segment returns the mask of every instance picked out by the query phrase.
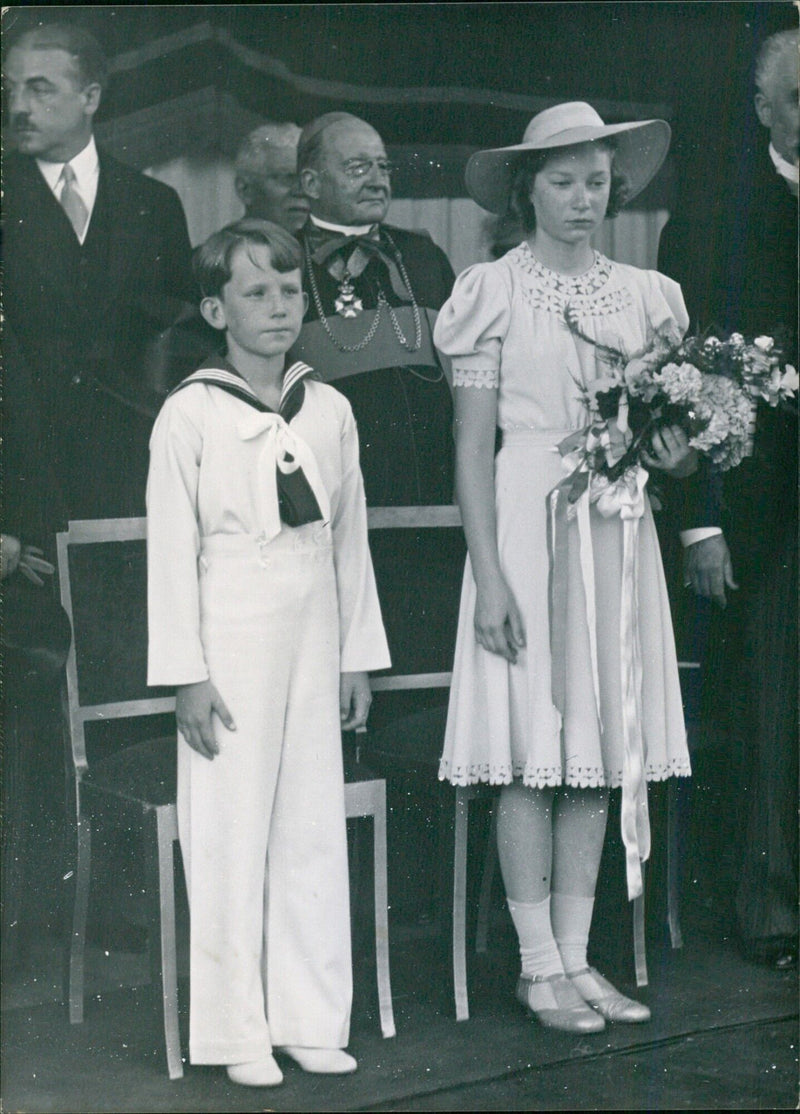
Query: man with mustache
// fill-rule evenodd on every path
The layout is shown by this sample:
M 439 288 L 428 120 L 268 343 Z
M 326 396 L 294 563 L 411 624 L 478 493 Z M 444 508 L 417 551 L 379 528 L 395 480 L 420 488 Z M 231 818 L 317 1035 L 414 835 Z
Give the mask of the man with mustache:
M 146 375 L 148 345 L 176 318 L 185 303 L 193 300 L 188 232 L 180 201 L 173 190 L 116 161 L 94 143 L 93 123 L 106 80 L 107 66 L 98 42 L 80 27 L 55 22 L 20 34 L 7 48 L 3 68 L 10 141 L 16 149 L 4 159 L 4 311 L 32 373 L 36 392 L 26 403 L 40 412 L 42 428 L 41 453 L 52 477 L 50 527 L 58 530 L 70 519 L 143 514 L 149 430 L 161 400 Z
M 306 223 L 310 204 L 300 188 L 297 172 L 297 145 L 301 130 L 296 124 L 267 122 L 256 128 L 246 136 L 237 153 L 235 164 L 235 190 L 244 207 L 246 216 L 265 219 L 278 224 L 293 235 Z
M 53 556 L 54 533 L 73 519 L 144 515 L 150 427 L 162 399 L 147 378 L 148 352 L 156 339 L 194 296 L 186 221 L 178 196 L 169 188 L 116 161 L 94 143 L 93 123 L 106 80 L 107 64 L 97 41 L 80 27 L 54 22 L 13 37 L 2 61 L 10 147 L 3 164 L 4 417 L 11 444 L 22 447 L 5 474 L 5 510 L 12 492 L 25 533 L 21 540 Z M 51 745 L 59 734 L 57 714 L 43 697 L 21 683 L 12 692 L 25 720 L 16 741 L 23 740 L 27 787 L 17 787 L 17 808 L 38 818 L 30 830 L 63 830 L 58 791 L 47 794 L 63 775 L 63 758 Z M 144 932 L 118 914 L 120 846 L 108 832 L 97 843 L 103 892 L 94 906 L 104 912 L 90 924 L 90 934 L 107 948 L 138 949 L 144 947 Z M 43 915 L 59 923 L 57 873 L 64 873 L 58 848 L 33 887 Z M 3 536 L 4 557 L 20 541 Z

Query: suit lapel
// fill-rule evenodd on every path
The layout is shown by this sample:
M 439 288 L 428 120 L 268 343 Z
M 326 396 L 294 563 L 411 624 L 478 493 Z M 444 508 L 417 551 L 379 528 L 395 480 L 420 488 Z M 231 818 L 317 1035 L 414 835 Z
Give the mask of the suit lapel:
M 90 245 L 90 236 L 95 240 L 106 237 L 106 269 L 109 283 L 118 288 L 124 284 L 128 274 L 137 261 L 143 234 L 146 230 L 146 216 L 137 205 L 117 172 L 115 162 L 99 151 L 100 171 L 97 196 L 85 244 Z
M 6 183 L 6 208 L 4 222 L 7 258 L 17 252 L 20 264 L 38 275 L 44 289 L 68 286 L 79 258 L 80 246 L 68 219 L 33 160 L 19 156 Z

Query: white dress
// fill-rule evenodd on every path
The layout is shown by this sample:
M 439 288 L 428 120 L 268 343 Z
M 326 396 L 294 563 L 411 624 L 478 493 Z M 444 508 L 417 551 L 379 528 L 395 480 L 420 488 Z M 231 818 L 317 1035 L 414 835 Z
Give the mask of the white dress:
M 478 782 L 506 784 L 519 777 L 528 786 L 621 786 L 624 754 L 620 638 L 623 525 L 618 515 L 604 519 L 593 506 L 590 513 L 594 566 L 600 716 L 597 712 L 576 521 L 568 523 L 568 594 L 566 602 L 566 689 L 562 715 L 552 701 L 546 496 L 567 474 L 555 446 L 569 433 L 587 425 L 588 416 L 576 385 L 599 375 L 595 346 L 573 336 L 563 321 L 567 303 L 578 312 L 583 333 L 632 354 L 645 345 L 649 330 L 673 319 L 684 331 L 689 319 L 678 284 L 660 274 L 609 261 L 598 253 L 590 270 L 579 276 L 565 276 L 541 266 L 524 242 L 497 262 L 475 265 L 461 274 L 434 330 L 437 347 L 453 361 L 455 389 L 498 390 L 498 424 L 504 440 L 495 462 L 497 532 L 501 566 L 524 619 L 526 644 L 515 665 L 479 646 L 473 629 L 476 589 L 468 557 L 465 569 L 447 728 L 439 776 L 459 786 Z M 633 604 L 642 664 L 640 711 L 645 780 L 690 775 L 672 624 L 657 535 L 648 502 L 638 530 L 638 597 Z

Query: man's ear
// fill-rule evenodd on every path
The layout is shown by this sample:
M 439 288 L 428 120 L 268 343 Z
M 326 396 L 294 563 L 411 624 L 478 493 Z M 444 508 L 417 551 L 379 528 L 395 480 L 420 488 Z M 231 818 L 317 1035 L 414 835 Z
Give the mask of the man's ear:
M 245 177 L 240 175 L 236 175 L 234 180 L 235 190 L 238 197 L 247 210 L 255 199 L 255 191 L 250 180 Z
M 85 98 L 85 114 L 91 117 L 95 114 L 100 104 L 102 89 L 98 83 L 91 83 L 84 87 L 82 91 Z
M 754 98 L 755 109 L 759 120 L 762 125 L 769 129 L 772 125 L 772 107 L 771 102 L 767 96 L 761 91 L 757 91 Z
M 225 314 L 220 298 L 217 296 L 208 296 L 203 298 L 200 304 L 200 312 L 205 321 L 214 328 L 218 330 L 224 330 L 227 326 Z
M 304 318 L 308 310 L 309 304 L 309 297 L 307 292 L 303 291 L 302 297 L 303 301 L 303 316 Z
M 299 175 L 299 179 L 301 187 L 306 196 L 312 199 L 318 199 L 320 194 L 319 191 L 319 172 L 311 168 L 304 168 Z

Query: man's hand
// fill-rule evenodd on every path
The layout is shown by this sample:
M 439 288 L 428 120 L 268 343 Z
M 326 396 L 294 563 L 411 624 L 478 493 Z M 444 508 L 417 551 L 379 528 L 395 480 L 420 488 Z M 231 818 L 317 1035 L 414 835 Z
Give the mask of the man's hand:
M 212 715 L 216 714 L 228 730 L 235 732 L 236 728 L 232 717 L 223 700 L 210 680 L 176 687 L 176 716 L 178 727 L 184 739 L 197 753 L 210 760 L 220 751 L 214 733 Z
M 684 550 L 684 586 L 691 586 L 698 596 L 710 598 L 721 607 L 725 608 L 727 602 L 725 588 L 738 589 L 738 585 L 734 579 L 732 563 L 728 546 L 722 534 L 718 534 L 691 544 Z
M 5 579 L 10 576 L 16 571 L 19 564 L 22 549 L 20 540 L 16 537 L 8 534 L 3 533 L 0 537 L 0 578 Z
M 699 455 L 696 450 L 690 447 L 687 434 L 679 425 L 670 425 L 655 431 L 651 439 L 651 452 L 642 451 L 642 460 L 651 468 L 663 471 L 675 478 L 682 479 L 694 473 L 698 466 Z
M 366 725 L 368 715 L 372 699 L 372 695 L 367 672 L 342 672 L 340 679 L 340 714 L 342 730 L 355 730 Z

